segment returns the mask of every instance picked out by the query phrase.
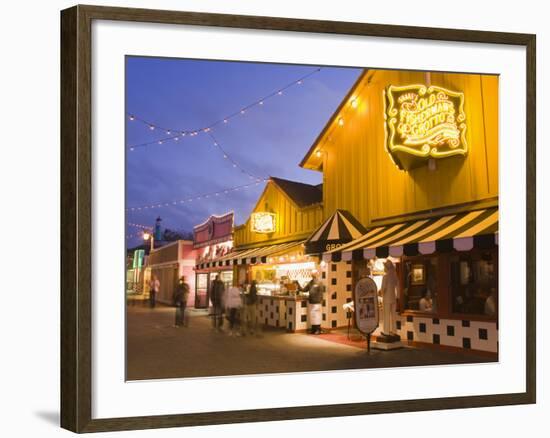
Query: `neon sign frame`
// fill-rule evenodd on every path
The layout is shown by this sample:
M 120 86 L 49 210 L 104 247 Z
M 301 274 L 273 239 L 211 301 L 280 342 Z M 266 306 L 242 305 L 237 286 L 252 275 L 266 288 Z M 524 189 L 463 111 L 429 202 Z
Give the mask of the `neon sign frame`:
M 276 213 L 264 212 L 256 212 L 251 214 L 250 220 L 251 224 L 251 231 L 258 233 L 267 234 L 275 232 L 277 223 L 276 217 Z
M 412 84 L 403 86 L 390 85 L 383 91 L 384 97 L 384 112 L 385 146 L 395 164 L 402 169 L 408 169 L 418 167 L 420 161 L 430 158 L 444 158 L 457 155 L 466 156 L 468 152 L 468 146 L 466 138 L 466 115 L 464 109 L 464 93 L 433 85 Z M 404 116 L 413 119 L 412 126 L 429 122 L 424 120 L 416 121 L 417 113 L 426 112 L 434 118 L 440 119 L 431 126 L 425 135 L 402 133 L 412 127 L 402 123 Z M 421 102 L 425 107 L 418 109 L 408 109 L 407 105 L 416 107 Z

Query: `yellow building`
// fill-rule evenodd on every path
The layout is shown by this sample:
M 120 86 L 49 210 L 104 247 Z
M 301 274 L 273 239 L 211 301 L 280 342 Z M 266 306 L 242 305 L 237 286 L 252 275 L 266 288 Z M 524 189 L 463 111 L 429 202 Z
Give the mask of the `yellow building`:
M 322 197 L 322 187 L 318 186 L 272 177 L 271 176 L 245 224 L 234 227 L 234 252 L 215 261 L 219 265 L 234 267 L 234 283 L 239 285 L 250 284 L 253 280 L 257 282 L 259 298 L 257 313 L 258 318 L 261 323 L 269 326 L 285 328 L 289 331 L 305 330 L 307 326 L 307 303 L 304 297 L 298 296 L 300 288 L 305 287 L 312 277 L 312 272 L 318 269 L 319 258 L 307 255 L 304 251 L 304 242 L 323 220 Z
M 380 260 L 390 257 L 397 265 L 400 283 L 398 299 L 399 318 L 398 331 L 402 339 L 414 342 L 440 344 L 460 348 L 497 352 L 498 252 L 497 248 L 498 216 L 498 77 L 488 75 L 417 72 L 369 69 L 364 71 L 304 157 L 300 166 L 323 172 L 323 218 L 327 219 L 339 209 L 346 210 L 368 230 L 362 237 L 326 252 L 323 257 L 327 264 L 328 307 L 337 313 L 326 326 L 339 327 L 345 323 L 344 304 L 351 299 L 355 281 L 367 272 L 380 283 Z

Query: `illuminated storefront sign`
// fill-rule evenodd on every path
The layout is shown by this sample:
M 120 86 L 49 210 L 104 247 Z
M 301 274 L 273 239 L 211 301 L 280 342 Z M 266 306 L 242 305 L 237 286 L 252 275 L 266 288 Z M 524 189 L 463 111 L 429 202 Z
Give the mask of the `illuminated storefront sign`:
M 260 233 L 273 233 L 276 229 L 276 213 L 261 212 L 257 212 L 251 214 L 251 228 L 253 232 Z
M 408 169 L 419 166 L 428 158 L 442 158 L 457 155 L 466 156 L 468 149 L 465 135 L 466 129 L 466 116 L 464 110 L 464 94 L 435 86 L 416 85 L 398 86 L 390 85 L 385 92 L 385 116 L 386 148 L 400 168 Z

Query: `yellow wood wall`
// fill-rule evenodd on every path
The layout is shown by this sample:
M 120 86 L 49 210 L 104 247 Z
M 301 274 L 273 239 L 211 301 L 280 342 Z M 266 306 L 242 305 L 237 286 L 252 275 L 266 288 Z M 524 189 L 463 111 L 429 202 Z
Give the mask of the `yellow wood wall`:
M 238 248 L 259 246 L 278 243 L 288 242 L 308 237 L 320 224 L 323 219 L 323 211 L 321 205 L 315 205 L 301 209 L 277 187 L 274 182 L 269 181 L 264 191 L 252 212 L 272 212 L 277 213 L 277 227 L 276 232 L 268 234 L 256 233 L 251 231 L 250 218 L 242 225 L 235 227 L 234 232 L 234 246 Z
M 492 76 L 439 73 L 432 73 L 428 76 L 421 72 L 371 70 L 363 77 L 352 97 L 357 97 L 358 107 L 353 109 L 348 102 L 343 106 L 339 115 L 345 120 L 343 126 L 333 123 L 318 144 L 323 152 L 324 217 L 331 215 L 337 208 L 349 210 L 363 225 L 368 226 L 375 220 L 430 209 L 498 197 L 498 77 Z M 433 84 L 464 93 L 467 122 L 466 138 L 469 148 L 467 158 L 454 157 L 437 160 L 437 170 L 431 171 L 425 166 L 408 171 L 399 170 L 393 163 L 385 148 L 383 89 L 389 85 L 426 84 L 428 79 Z M 314 153 L 304 167 L 314 167 L 316 159 Z

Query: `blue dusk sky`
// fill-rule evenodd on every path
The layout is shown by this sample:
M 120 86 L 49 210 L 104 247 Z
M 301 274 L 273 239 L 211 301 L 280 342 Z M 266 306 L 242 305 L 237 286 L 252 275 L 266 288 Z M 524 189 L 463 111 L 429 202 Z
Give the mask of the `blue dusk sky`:
M 299 168 L 299 163 L 360 74 L 361 69 L 311 66 L 138 57 L 128 57 L 126 61 L 126 110 L 128 115 L 126 119 L 126 203 L 128 223 L 152 226 L 157 216 L 161 216 L 163 227 L 179 231 L 190 231 L 210 215 L 234 211 L 236 225 L 246 220 L 265 186 L 264 182 L 224 194 L 196 199 L 198 195 L 222 191 L 228 188 L 256 183 L 249 174 L 262 178 L 273 176 L 317 185 L 323 180 L 320 173 Z M 213 127 L 211 131 L 156 143 L 160 139 L 174 137 L 174 130 L 189 132 L 209 126 L 234 113 L 239 114 Z M 127 244 L 130 248 L 142 242 L 137 228 L 127 224 Z M 240 109 L 272 93 L 276 95 L 240 114 Z M 311 73 L 302 83 L 291 86 L 278 96 L 277 91 Z M 173 201 L 192 198 L 192 202 L 174 205 Z M 224 158 L 224 153 L 214 145 L 213 137 L 230 158 Z M 158 208 L 149 208 L 160 203 L 171 205 Z M 150 145 L 135 147 L 146 142 L 156 142 Z M 153 131 L 144 121 L 154 126 Z M 230 159 L 239 165 L 235 168 Z

